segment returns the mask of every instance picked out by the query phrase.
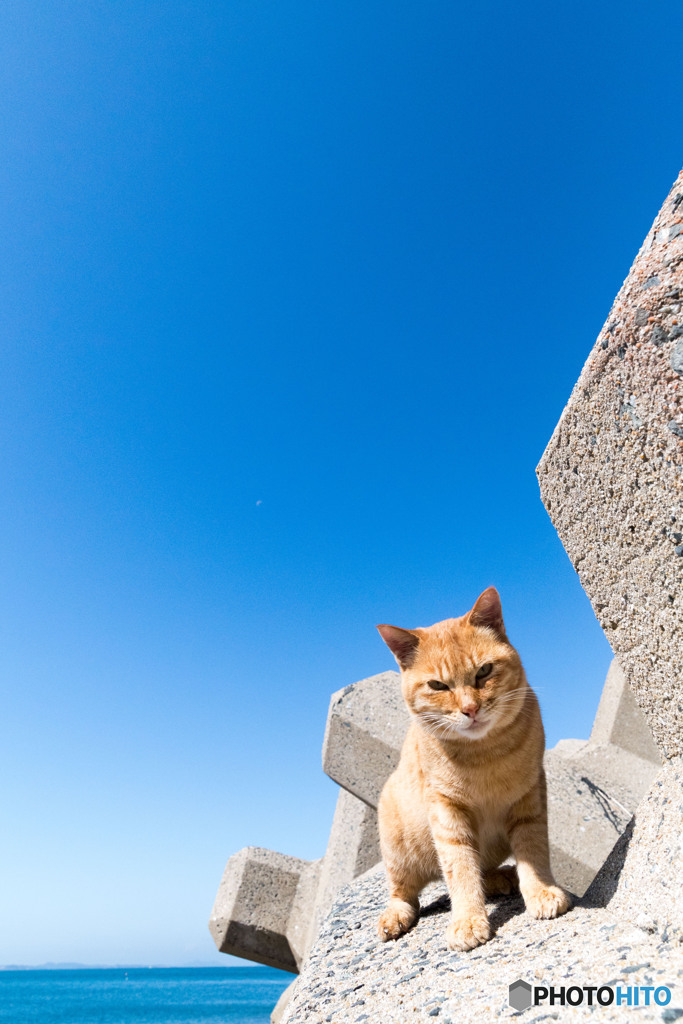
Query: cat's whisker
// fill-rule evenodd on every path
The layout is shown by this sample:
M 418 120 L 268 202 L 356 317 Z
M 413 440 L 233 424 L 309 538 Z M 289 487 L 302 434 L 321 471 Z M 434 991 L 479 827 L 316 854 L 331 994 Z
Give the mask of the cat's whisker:
M 523 694 L 524 691 L 520 691 L 510 692 L 501 694 L 493 698 L 498 702 L 520 702 L 520 694 Z M 521 699 L 523 700 L 523 695 Z
M 427 712 L 422 712 L 420 716 L 421 721 L 426 730 L 438 738 L 446 739 L 461 735 L 454 721 L 445 720 L 445 716 Z
M 533 710 L 524 708 L 518 709 L 511 708 L 508 706 L 504 706 L 497 709 L 501 714 L 508 717 L 512 714 L 515 717 L 534 718 L 535 716 Z
M 524 701 L 520 701 L 517 699 L 507 701 L 499 698 L 495 699 L 491 702 L 493 707 L 507 708 L 511 708 L 517 707 L 520 712 L 523 711 L 533 713 L 535 707 L 527 705 Z

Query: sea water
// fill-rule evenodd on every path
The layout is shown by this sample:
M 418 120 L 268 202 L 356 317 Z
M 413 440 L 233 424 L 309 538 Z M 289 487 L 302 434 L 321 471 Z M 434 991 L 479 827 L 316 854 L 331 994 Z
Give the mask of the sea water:
M 265 967 L 212 968 L 135 968 L 60 970 L 0 970 L 0 1023 L 5 1024 L 269 1024 L 270 1013 L 281 993 L 293 979 L 293 975 Z

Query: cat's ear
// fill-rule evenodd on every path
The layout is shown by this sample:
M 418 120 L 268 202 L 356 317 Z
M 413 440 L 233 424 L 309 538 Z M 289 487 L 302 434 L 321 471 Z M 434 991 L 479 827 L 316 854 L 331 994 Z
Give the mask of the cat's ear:
M 491 628 L 501 639 L 506 637 L 501 605 L 500 597 L 495 587 L 491 586 L 480 595 L 468 616 L 468 621 L 470 625 Z
M 377 625 L 378 631 L 396 659 L 401 668 L 405 668 L 410 665 L 414 657 L 419 641 L 418 635 L 413 631 L 385 624 Z

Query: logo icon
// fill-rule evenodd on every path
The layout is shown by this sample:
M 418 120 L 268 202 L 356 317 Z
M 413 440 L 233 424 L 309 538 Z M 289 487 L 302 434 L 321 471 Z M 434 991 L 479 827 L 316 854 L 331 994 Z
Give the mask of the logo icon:
M 509 987 L 509 1005 L 516 1010 L 521 1011 L 529 1008 L 532 1004 L 532 986 L 520 979 L 513 983 Z

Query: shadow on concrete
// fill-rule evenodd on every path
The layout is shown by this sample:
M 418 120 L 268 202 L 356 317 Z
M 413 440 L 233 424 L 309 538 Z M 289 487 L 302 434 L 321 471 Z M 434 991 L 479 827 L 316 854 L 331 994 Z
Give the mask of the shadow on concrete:
M 449 913 L 451 906 L 449 894 L 443 894 L 430 902 L 430 903 L 420 909 L 420 918 L 427 917 L 442 913 Z
M 605 908 L 614 896 L 618 885 L 619 879 L 628 851 L 635 825 L 635 815 L 629 822 L 624 831 L 617 841 L 608 857 L 583 897 L 576 901 L 578 905 L 588 908 Z
M 497 898 L 493 909 L 489 909 L 489 919 L 494 935 L 497 930 L 514 917 L 525 913 L 526 908 L 521 895 L 517 894 L 510 896 L 503 896 Z
M 487 907 L 489 914 L 489 921 L 494 932 L 513 917 L 525 913 L 524 901 L 519 894 L 508 896 L 499 896 L 494 899 L 487 899 Z M 451 907 L 450 899 L 447 894 L 443 894 L 420 909 L 420 918 L 428 917 L 440 914 L 449 914 Z

